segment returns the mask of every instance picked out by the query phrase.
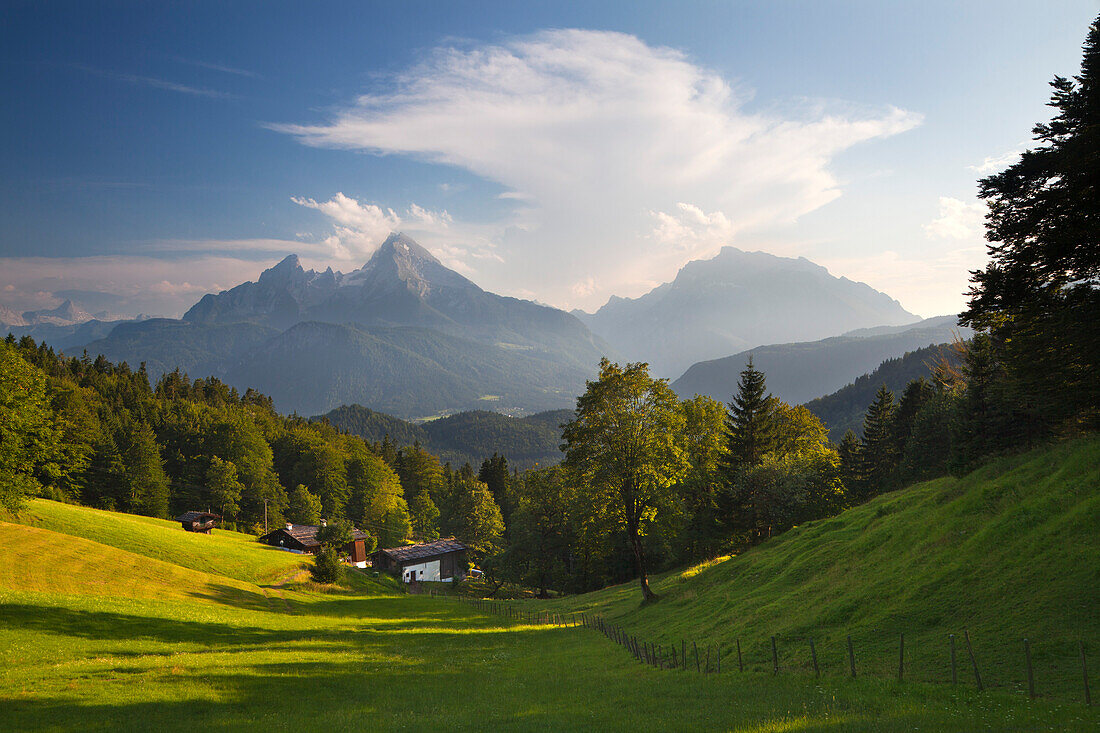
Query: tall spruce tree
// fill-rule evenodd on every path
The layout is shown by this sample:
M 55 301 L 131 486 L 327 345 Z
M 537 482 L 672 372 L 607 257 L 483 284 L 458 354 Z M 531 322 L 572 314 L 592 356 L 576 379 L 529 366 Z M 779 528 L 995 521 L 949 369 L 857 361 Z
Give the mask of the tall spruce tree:
M 773 438 L 772 414 L 774 407 L 774 400 L 766 391 L 765 373 L 755 369 L 751 355 L 745 370 L 741 372 L 737 393 L 729 404 L 726 421 L 727 437 L 727 451 L 723 461 L 723 471 L 732 479 L 740 469 L 758 465 L 765 454 L 772 448 Z
M 893 394 L 885 385 L 881 385 L 866 414 L 863 425 L 863 436 L 860 450 L 861 460 L 861 480 L 862 498 L 880 494 L 892 487 L 890 480 L 898 464 L 899 456 L 894 439 L 894 418 L 896 411 Z

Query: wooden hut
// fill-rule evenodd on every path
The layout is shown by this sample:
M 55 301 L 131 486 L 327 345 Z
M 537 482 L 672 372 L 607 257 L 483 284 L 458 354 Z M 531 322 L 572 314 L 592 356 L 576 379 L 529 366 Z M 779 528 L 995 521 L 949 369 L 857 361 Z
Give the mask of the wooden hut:
M 321 544 L 317 539 L 317 535 L 322 526 L 310 525 L 300 525 L 287 523 L 285 527 L 273 531 L 259 538 L 261 542 L 276 547 L 308 554 L 317 554 L 321 548 Z M 368 536 L 365 532 L 352 528 L 352 539 L 341 548 L 342 553 L 350 557 L 352 563 L 359 567 L 366 567 L 367 556 L 365 549 L 365 542 Z
M 221 519 L 221 516 L 210 512 L 206 512 L 188 511 L 176 518 L 181 524 L 186 531 L 200 533 L 209 534 L 216 524 L 217 520 Z
M 371 555 L 373 568 L 389 571 L 401 577 L 404 582 L 427 581 L 450 582 L 456 578 L 461 579 L 465 577 L 467 568 L 466 555 L 467 547 L 454 539 L 443 539 L 437 541 L 378 550 Z

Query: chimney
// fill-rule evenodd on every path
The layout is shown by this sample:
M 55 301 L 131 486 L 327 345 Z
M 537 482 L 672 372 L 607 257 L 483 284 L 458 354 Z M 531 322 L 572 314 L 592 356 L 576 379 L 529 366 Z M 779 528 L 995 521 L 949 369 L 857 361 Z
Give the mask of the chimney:
M 292 523 L 288 521 L 286 524 L 286 529 L 289 530 L 293 529 L 293 525 Z
M 321 527 L 327 527 L 327 522 L 325 519 L 321 519 Z

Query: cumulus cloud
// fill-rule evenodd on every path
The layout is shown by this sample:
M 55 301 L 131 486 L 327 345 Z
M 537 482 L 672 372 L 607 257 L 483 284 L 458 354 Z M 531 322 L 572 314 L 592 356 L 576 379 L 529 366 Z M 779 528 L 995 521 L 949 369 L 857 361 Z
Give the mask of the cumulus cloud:
M 970 239 L 982 236 L 986 206 L 980 202 L 969 203 L 950 197 L 939 197 L 939 216 L 924 226 L 925 234 L 931 238 L 962 239 Z
M 636 294 L 641 284 L 667 280 L 687 259 L 708 254 L 736 233 L 788 223 L 840 196 L 840 187 L 828 168 L 835 155 L 861 142 L 898 134 L 919 124 L 921 116 L 894 107 L 868 108 L 816 104 L 785 112 L 747 109 L 747 98 L 728 81 L 674 49 L 651 46 L 628 34 L 579 30 L 552 30 L 494 45 L 439 48 L 427 60 L 391 78 L 385 90 L 361 95 L 321 123 L 272 125 L 309 145 L 402 154 L 462 168 L 501 185 L 518 209 L 494 231 L 478 230 L 474 238 L 492 243 L 510 267 L 493 269 L 492 259 L 473 265 L 489 287 L 532 290 L 561 305 L 591 305 L 613 292 Z M 572 286 L 593 274 L 600 285 L 581 299 Z M 469 230 L 466 222 L 452 221 L 448 232 L 454 238 Z

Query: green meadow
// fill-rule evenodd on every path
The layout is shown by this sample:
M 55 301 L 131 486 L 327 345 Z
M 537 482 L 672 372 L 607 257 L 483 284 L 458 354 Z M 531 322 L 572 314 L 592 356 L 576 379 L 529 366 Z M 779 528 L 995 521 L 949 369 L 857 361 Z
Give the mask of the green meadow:
M 1100 711 L 1083 706 L 1075 692 L 1073 654 L 1078 636 L 1097 644 L 1097 441 L 1081 441 L 997 463 L 961 480 L 945 479 L 891 494 L 833 519 L 804 526 L 738 558 L 724 559 L 656 579 L 661 601 L 639 608 L 634 584 L 553 602 L 513 601 L 517 609 L 599 613 L 650 641 L 667 644 L 682 637 L 722 645 L 722 674 L 661 670 L 646 666 L 593 630 L 527 624 L 479 611 L 463 600 L 404 595 L 391 580 L 354 571 L 342 587 L 320 587 L 305 580 L 301 557 L 263 547 L 247 536 L 217 531 L 210 536 L 188 534 L 173 523 L 35 500 L 24 514 L 0 523 L 0 722 L 12 731 L 253 729 L 420 730 L 432 728 L 478 730 L 732 730 L 736 731 L 1093 730 L 1100 728 Z M 946 633 L 969 628 L 989 681 L 985 692 L 974 690 L 960 646 L 960 685 L 944 682 L 941 656 Z M 992 639 L 1003 638 L 1009 651 L 1027 633 L 1034 643 L 1040 697 L 1031 701 L 1013 681 L 1014 656 L 996 651 Z M 913 674 L 898 683 L 895 633 L 904 628 Z M 852 633 L 860 676 L 846 677 L 838 640 Z M 809 636 L 816 636 L 824 674 L 816 679 L 799 649 Z M 782 670 L 773 676 L 767 638 L 778 635 Z M 736 671 L 734 642 L 742 638 L 747 670 Z M 1061 678 L 1049 666 L 1067 664 Z M 1100 670 L 1093 645 L 1089 662 Z

